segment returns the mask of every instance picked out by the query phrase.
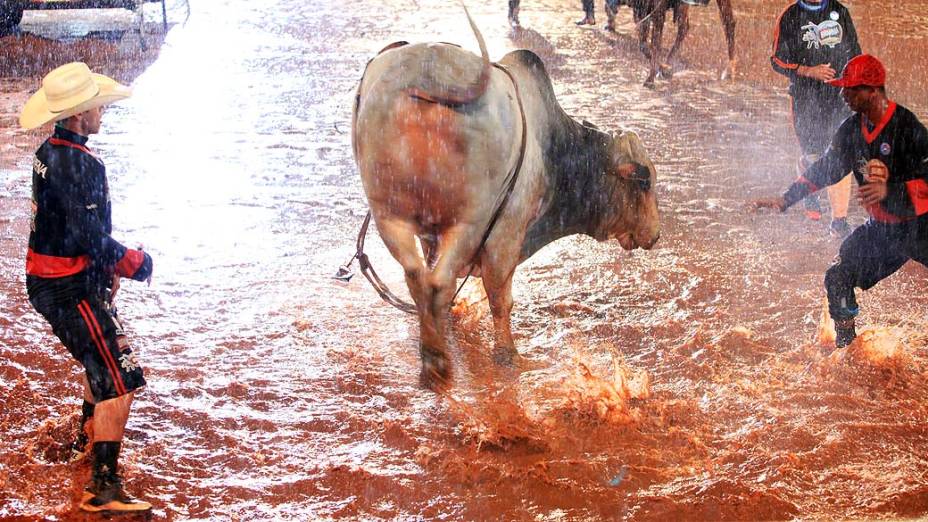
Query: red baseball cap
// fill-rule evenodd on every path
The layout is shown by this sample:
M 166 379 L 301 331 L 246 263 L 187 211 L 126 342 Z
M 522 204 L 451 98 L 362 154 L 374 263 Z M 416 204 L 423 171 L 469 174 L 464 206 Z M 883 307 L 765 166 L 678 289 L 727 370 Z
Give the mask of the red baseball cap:
M 847 88 L 862 86 L 879 87 L 884 86 L 886 77 L 886 71 L 882 63 L 874 56 L 867 54 L 861 54 L 851 59 L 845 66 L 841 77 L 827 82 L 830 84 L 838 87 Z

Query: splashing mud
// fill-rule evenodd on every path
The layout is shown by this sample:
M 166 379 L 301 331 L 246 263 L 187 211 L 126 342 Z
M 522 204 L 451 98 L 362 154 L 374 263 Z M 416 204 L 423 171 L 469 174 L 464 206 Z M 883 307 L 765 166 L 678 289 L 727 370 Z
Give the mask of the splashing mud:
M 76 428 L 80 400 L 79 369 L 25 300 L 23 266 L 29 223 L 31 153 L 45 136 L 16 129 L 17 112 L 48 68 L 76 58 L 135 87 L 134 97 L 106 111 L 102 132 L 89 142 L 107 164 L 118 240 L 144 243 L 156 260 L 153 286 L 123 284 L 118 304 L 149 381 L 130 418 L 122 463 L 131 491 L 153 502 L 158 520 L 452 519 L 457 520 L 661 520 L 906 518 L 928 516 L 928 270 L 911 263 L 860 298 L 860 337 L 852 346 L 823 357 L 820 343 L 834 345 L 822 320 L 822 278 L 840 243 L 827 235 L 828 222 L 806 221 L 799 211 L 780 215 L 749 213 L 748 200 L 780 192 L 791 179 L 798 150 L 790 125 L 785 85 L 769 66 L 769 38 L 783 2 L 736 0 L 740 62 L 733 81 L 719 81 L 725 45 L 715 8 L 692 8 L 692 30 L 670 79 L 642 89 L 647 65 L 638 48 L 630 12 L 621 8 L 616 33 L 572 25 L 580 6 L 569 0 L 523 0 L 520 31 L 506 24 L 506 1 L 468 0 L 494 60 L 519 46 L 533 49 L 546 63 L 565 111 L 611 131 L 624 126 L 638 131 L 657 167 L 663 236 L 652 251 L 625 252 L 617 245 L 574 236 L 547 246 L 519 268 L 514 279 L 513 333 L 520 357 L 509 366 L 493 362 L 492 316 L 473 277 L 452 315 L 453 387 L 439 395 L 419 389 L 416 320 L 383 304 L 361 277 L 347 284 L 330 276 L 354 251 L 355 233 L 367 211 L 348 137 L 354 88 L 367 60 L 392 40 L 473 42 L 458 4 L 433 0 L 361 0 L 350 4 L 275 0 L 264 2 L 195 2 L 188 24 L 174 8 L 171 29 L 141 49 L 128 20 L 89 12 L 87 25 L 28 13 L 22 31 L 0 37 L 0 369 L 0 520 L 81 520 L 75 507 L 88 473 L 88 462 L 67 462 L 65 450 Z M 928 54 L 928 28 L 923 1 L 848 1 L 865 49 L 888 63 L 891 96 L 928 122 L 928 93 L 919 56 Z M 405 297 L 403 273 L 373 233 L 366 250 L 387 285 Z M 850 222 L 861 224 L 866 214 L 853 203 Z

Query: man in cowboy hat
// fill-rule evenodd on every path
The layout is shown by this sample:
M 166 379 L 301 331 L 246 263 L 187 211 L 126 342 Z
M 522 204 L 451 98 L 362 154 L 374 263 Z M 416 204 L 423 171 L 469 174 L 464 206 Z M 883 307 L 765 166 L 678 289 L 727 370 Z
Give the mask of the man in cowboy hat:
M 57 122 L 54 132 L 37 150 L 33 163 L 32 223 L 26 262 L 28 296 L 33 306 L 50 324 L 54 333 L 85 368 L 83 416 L 80 429 L 84 433 L 84 422 L 91 418 L 93 437 L 93 473 L 79 507 L 86 511 L 147 511 L 152 507 L 149 503 L 134 499 L 124 492 L 117 466 L 119 451 L 134 392 L 145 384 L 144 377 L 115 314 L 112 302 L 121 277 L 151 281 L 152 258 L 140 249 L 128 249 L 111 237 L 111 209 L 104 164 L 86 145 L 89 135 L 99 132 L 103 106 L 130 96 L 130 89 L 105 76 L 92 73 L 84 63 L 73 62 L 54 69 L 43 79 L 42 86 L 26 103 L 20 116 L 22 128 L 32 129 L 51 122 Z
M 854 288 L 866 290 L 896 271 L 910 259 L 928 266 L 928 131 L 912 112 L 888 98 L 884 87 L 886 72 L 878 58 L 864 54 L 851 59 L 843 69 L 842 77 L 828 82 L 840 88 L 846 104 L 855 113 L 841 124 L 821 159 L 813 163 L 781 197 L 760 199 L 753 202 L 756 208 L 776 208 L 782 212 L 811 193 L 838 182 L 851 170 L 859 186 L 859 200 L 871 216 L 867 222 L 854 230 L 843 242 L 836 260 L 826 273 L 825 282 L 830 314 L 836 325 L 836 347 L 845 347 L 856 338 L 855 317 L 859 311 Z

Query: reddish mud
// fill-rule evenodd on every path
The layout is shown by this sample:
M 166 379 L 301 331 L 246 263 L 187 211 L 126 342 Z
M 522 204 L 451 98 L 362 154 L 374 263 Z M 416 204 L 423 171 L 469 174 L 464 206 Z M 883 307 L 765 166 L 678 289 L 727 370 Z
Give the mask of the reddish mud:
M 719 81 L 725 46 L 715 7 L 692 9 L 693 31 L 670 80 L 644 90 L 645 69 L 627 8 L 620 13 L 617 34 L 572 25 L 580 7 L 567 0 L 523 0 L 520 32 L 506 26 L 506 1 L 468 1 L 495 60 L 515 47 L 531 48 L 547 63 L 561 104 L 569 112 L 610 130 L 622 125 L 637 130 L 656 161 L 664 231 L 654 250 L 625 253 L 618 244 L 573 237 L 548 246 L 521 267 L 514 282 L 513 330 L 523 361 L 518 371 L 491 362 L 491 322 L 479 291 L 470 288 L 453 313 L 454 387 L 443 397 L 418 388 L 417 324 L 383 303 L 360 277 L 346 285 L 330 277 L 354 251 L 354 236 L 366 209 L 348 138 L 352 91 L 366 61 L 390 41 L 442 40 L 477 49 L 459 5 L 435 0 L 394 0 L 341 3 L 276 0 L 223 5 L 196 1 L 188 24 L 177 23 L 142 52 L 121 18 L 88 31 L 104 14 L 84 13 L 86 25 L 28 12 L 22 33 L 0 38 L 0 388 L 0 520 L 81 520 L 75 504 L 88 473 L 87 463 L 67 463 L 65 447 L 77 421 L 80 371 L 25 299 L 23 267 L 29 216 L 29 157 L 44 135 L 16 129 L 17 112 L 48 68 L 76 58 L 135 86 L 135 96 L 106 112 L 102 132 L 89 143 L 108 163 L 117 239 L 144 244 L 157 260 L 153 285 L 123 284 L 119 306 L 149 377 L 129 422 L 122 461 L 130 490 L 155 504 L 155 520 L 441 519 L 446 520 L 731 520 L 925 517 L 928 512 L 928 269 L 911 264 L 861 297 L 861 323 L 873 329 L 851 348 L 823 359 L 818 350 L 823 274 L 840 244 L 826 234 L 828 222 L 808 222 L 797 209 L 784 216 L 746 211 L 750 199 L 780 192 L 792 178 L 797 149 L 789 123 L 784 84 L 767 63 L 773 24 L 784 2 L 735 0 L 740 60 L 734 81 Z M 919 1 L 848 0 L 866 50 L 886 59 L 891 96 L 928 122 L 928 91 L 924 88 L 928 9 Z M 402 273 L 373 234 L 367 251 L 391 288 L 402 290 Z M 866 216 L 852 203 L 851 221 L 859 225 Z M 184 9 L 174 7 L 171 20 L 181 22 Z

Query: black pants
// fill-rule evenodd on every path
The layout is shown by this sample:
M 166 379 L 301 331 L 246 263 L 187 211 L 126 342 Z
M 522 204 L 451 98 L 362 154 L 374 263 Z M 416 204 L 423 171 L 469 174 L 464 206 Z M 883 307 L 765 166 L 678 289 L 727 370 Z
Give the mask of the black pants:
M 836 320 L 843 320 L 855 317 L 859 311 L 854 291 L 855 288 L 868 289 L 895 272 L 911 259 L 928 267 L 928 215 L 924 215 L 914 220 L 899 224 L 888 224 L 877 222 L 872 219 L 856 229 L 845 239 L 840 248 L 839 254 L 834 263 L 826 272 L 825 283 L 831 317 Z
M 830 143 L 833 136 L 840 125 L 851 113 L 839 96 L 792 96 L 791 101 L 791 108 L 794 130 L 804 155 L 822 155 Z
M 84 369 L 96 403 L 124 395 L 146 385 L 143 372 L 129 346 L 123 330 L 113 311 L 96 292 L 87 291 L 83 286 L 81 278 L 72 276 L 55 281 L 32 277 L 28 278 L 30 301 L 35 309 L 46 319 L 55 334 Z

